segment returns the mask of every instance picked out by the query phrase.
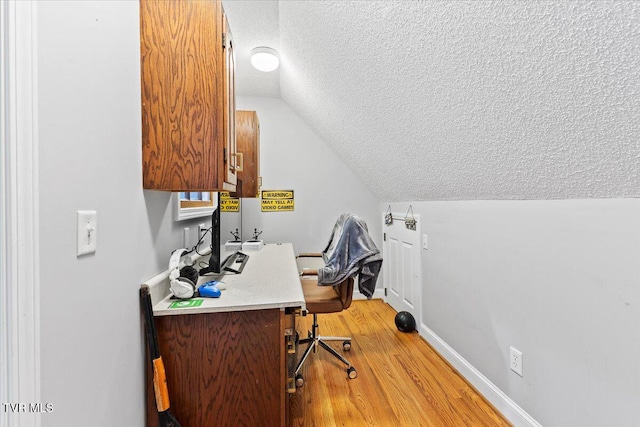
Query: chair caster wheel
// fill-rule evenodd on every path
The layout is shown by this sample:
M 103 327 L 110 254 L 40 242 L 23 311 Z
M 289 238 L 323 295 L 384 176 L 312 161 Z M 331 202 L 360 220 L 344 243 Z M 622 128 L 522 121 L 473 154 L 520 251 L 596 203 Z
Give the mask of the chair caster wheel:
M 351 367 L 347 369 L 347 374 L 349 379 L 355 379 L 357 376 L 357 372 L 354 367 Z
M 299 375 L 296 375 L 295 380 L 296 387 L 302 387 L 304 384 L 304 379 L 302 375 L 301 374 L 297 374 Z
M 349 351 L 351 348 L 351 342 L 349 341 L 344 341 L 343 344 L 343 350 L 345 351 Z

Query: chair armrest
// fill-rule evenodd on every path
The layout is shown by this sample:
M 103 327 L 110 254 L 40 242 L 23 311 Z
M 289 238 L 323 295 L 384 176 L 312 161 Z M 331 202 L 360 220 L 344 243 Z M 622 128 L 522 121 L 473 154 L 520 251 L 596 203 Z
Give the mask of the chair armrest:
M 297 256 L 298 258 L 303 257 L 322 257 L 322 254 L 320 253 L 301 253 Z
M 314 273 L 308 273 L 305 275 L 317 275 L 317 269 L 324 267 L 324 260 L 321 254 L 308 256 L 310 254 L 302 254 L 303 256 L 296 257 L 296 265 L 299 272 L 311 270 L 314 270 Z

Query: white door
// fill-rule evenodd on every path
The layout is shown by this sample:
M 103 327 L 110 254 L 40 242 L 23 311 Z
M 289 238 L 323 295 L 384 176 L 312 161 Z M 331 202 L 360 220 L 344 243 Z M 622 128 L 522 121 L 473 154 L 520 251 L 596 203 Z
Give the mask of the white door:
M 386 293 L 386 302 L 394 308 L 397 312 L 404 311 L 410 312 L 416 320 L 416 328 L 419 328 L 421 320 L 421 274 L 420 239 L 420 220 L 419 215 L 414 215 L 416 222 L 416 230 L 408 229 L 401 218 L 405 218 L 403 214 L 393 214 L 393 224 L 385 225 L 383 217 L 383 275 Z

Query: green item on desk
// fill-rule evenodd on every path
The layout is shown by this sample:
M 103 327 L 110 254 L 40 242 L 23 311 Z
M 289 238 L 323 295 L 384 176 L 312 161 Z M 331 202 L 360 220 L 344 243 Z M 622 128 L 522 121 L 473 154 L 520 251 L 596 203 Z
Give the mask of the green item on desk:
M 191 299 L 189 300 L 175 301 L 170 304 L 168 308 L 179 308 L 196 307 L 201 306 L 203 302 L 203 299 Z

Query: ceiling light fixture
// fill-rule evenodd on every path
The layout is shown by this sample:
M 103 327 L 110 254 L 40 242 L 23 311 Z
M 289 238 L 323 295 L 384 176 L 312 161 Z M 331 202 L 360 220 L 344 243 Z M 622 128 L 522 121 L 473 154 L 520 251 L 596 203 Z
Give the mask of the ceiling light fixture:
M 279 58 L 278 54 L 276 50 L 271 48 L 262 46 L 252 49 L 251 54 L 251 62 L 254 67 L 259 70 L 265 72 L 269 72 L 274 70 L 278 68 L 279 64 Z

